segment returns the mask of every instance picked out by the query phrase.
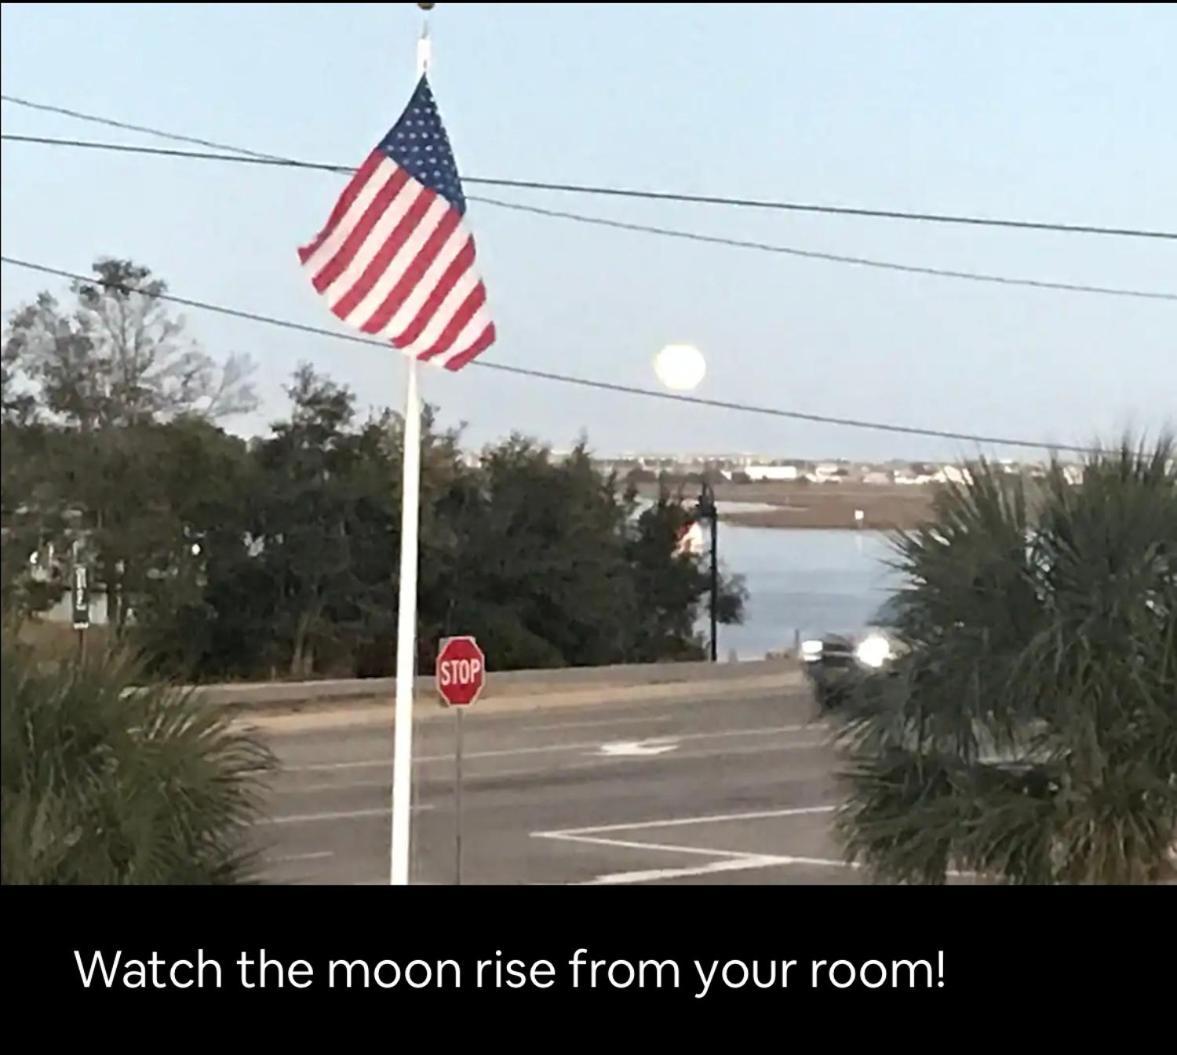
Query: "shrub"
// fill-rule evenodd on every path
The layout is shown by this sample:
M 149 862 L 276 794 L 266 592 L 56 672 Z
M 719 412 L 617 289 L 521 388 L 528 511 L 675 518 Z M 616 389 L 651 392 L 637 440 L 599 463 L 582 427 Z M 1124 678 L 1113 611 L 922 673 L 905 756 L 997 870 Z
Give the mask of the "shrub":
M 1128 447 L 1091 456 L 1080 482 L 1055 463 L 1041 482 L 1029 482 L 982 463 L 939 493 L 930 523 L 898 537 L 896 566 L 908 581 L 892 603 L 899 657 L 885 674 L 866 677 L 843 714 L 838 737 L 847 754 L 848 798 L 837 819 L 850 858 L 864 863 L 877 878 L 942 883 L 952 867 L 1020 883 L 1150 883 L 1168 875 L 1177 827 L 1177 475 L 1172 441 L 1163 438 L 1152 451 Z
M 263 778 L 272 767 L 272 756 L 260 743 L 235 728 L 227 711 L 203 703 L 188 691 L 159 683 L 136 687 L 140 666 L 126 657 L 101 653 L 81 663 L 38 665 L 9 632 L 4 637 L 2 668 L 2 784 L 2 880 L 14 884 L 214 884 L 239 882 L 250 878 L 255 858 L 248 846 L 249 825 L 258 813 Z

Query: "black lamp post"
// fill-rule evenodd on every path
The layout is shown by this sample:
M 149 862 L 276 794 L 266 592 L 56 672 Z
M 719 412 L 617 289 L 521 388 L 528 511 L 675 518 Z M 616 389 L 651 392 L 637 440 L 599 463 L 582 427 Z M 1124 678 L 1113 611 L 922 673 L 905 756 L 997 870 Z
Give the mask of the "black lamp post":
M 712 488 L 704 476 L 700 495 L 696 505 L 696 518 L 709 520 L 710 524 L 710 658 L 713 663 L 717 661 L 718 567 L 718 515 Z

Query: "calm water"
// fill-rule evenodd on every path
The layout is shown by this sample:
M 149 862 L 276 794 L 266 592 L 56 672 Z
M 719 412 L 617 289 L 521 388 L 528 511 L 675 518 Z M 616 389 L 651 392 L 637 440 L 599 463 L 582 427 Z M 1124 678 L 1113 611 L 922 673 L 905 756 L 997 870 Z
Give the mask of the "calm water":
M 719 658 L 725 660 L 733 649 L 740 659 L 759 659 L 767 652 L 792 646 L 795 632 L 807 637 L 826 631 L 854 631 L 863 629 L 896 584 L 894 573 L 881 562 L 891 554 L 886 537 L 875 533 L 851 530 L 800 530 L 760 528 L 721 524 L 719 540 L 721 565 L 728 572 L 743 574 L 749 594 L 743 625 L 719 628 Z
M 863 629 L 898 582 L 893 572 L 881 562 L 891 555 L 887 537 L 870 531 L 759 528 L 721 523 L 719 541 L 720 565 L 726 573 L 742 574 L 749 594 L 743 625 L 719 627 L 719 659 L 726 660 L 733 649 L 741 660 L 761 659 L 767 652 L 792 647 L 796 632 L 805 637 L 827 632 L 855 632 Z M 718 501 L 720 512 L 746 512 L 772 510 L 777 506 L 733 501 Z M 705 606 L 700 627 L 705 639 L 708 629 Z M 647 505 L 649 500 L 639 500 L 639 506 Z

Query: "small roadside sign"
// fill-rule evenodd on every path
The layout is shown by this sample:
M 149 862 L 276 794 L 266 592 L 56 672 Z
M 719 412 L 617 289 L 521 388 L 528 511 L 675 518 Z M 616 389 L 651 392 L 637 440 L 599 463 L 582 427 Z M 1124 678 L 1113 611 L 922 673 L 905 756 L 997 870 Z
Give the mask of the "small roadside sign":
M 87 570 L 85 566 L 80 564 L 73 567 L 72 598 L 72 612 L 73 628 L 77 630 L 86 630 L 90 624 L 90 609 Z

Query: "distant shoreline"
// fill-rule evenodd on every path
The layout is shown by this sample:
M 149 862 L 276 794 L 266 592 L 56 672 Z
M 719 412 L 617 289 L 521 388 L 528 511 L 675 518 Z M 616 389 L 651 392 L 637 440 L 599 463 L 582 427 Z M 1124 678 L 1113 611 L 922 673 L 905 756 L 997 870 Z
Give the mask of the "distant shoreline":
M 784 531 L 838 531 L 850 533 L 879 534 L 897 530 L 906 530 L 913 525 L 877 524 L 866 523 L 861 527 L 843 522 L 825 522 L 816 517 L 802 522 L 786 518 L 778 518 L 770 514 L 766 516 L 751 514 L 730 514 L 719 517 L 721 524 L 737 527 Z
M 758 513 L 738 513 L 720 514 L 721 523 L 750 528 L 785 530 L 835 530 L 875 532 L 885 532 L 899 530 L 909 530 L 918 526 L 925 518 L 919 511 L 910 510 L 886 520 L 878 511 L 864 510 L 865 516 L 861 523 L 855 521 L 852 510 L 847 517 L 845 511 L 816 509 L 802 510 L 783 508 L 779 511 Z
M 720 484 L 715 487 L 715 498 L 722 508 L 723 502 L 764 504 L 775 508 L 721 513 L 721 522 L 746 527 L 781 529 L 893 531 L 913 529 L 930 518 L 934 489 L 920 486 L 880 486 L 833 484 L 772 483 Z M 655 498 L 658 494 L 658 484 L 639 484 L 638 491 L 644 498 Z M 689 501 L 698 493 L 698 485 L 686 484 L 681 491 Z M 856 519 L 856 510 L 863 513 L 862 522 Z M 678 493 L 675 485 L 670 491 Z

